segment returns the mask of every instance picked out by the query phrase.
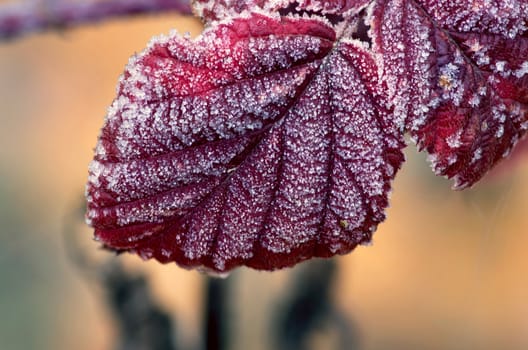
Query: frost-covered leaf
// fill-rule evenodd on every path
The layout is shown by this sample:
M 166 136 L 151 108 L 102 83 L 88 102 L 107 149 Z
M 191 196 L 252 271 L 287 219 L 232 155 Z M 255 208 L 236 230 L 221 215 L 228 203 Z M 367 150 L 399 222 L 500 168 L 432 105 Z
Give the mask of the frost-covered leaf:
M 325 0 L 300 0 L 296 2 L 299 9 L 326 14 L 343 14 L 347 11 L 352 10 L 358 11 L 363 8 L 372 1 L 368 0 Z
M 374 44 L 374 49 L 383 55 L 385 77 L 389 86 L 389 94 L 394 102 L 394 112 L 397 119 L 405 121 L 406 128 L 416 140 L 420 148 L 428 151 L 435 172 L 455 179 L 455 185 L 461 188 L 470 186 L 477 181 L 502 158 L 509 154 L 512 147 L 526 132 L 528 126 L 526 119 L 528 96 L 528 35 L 527 31 L 528 5 L 523 1 L 473 1 L 471 5 L 466 1 L 425 1 L 385 0 L 375 3 L 372 17 Z
M 406 131 L 429 153 L 435 172 L 454 178 L 459 188 L 473 184 L 510 151 L 527 130 L 528 68 L 527 2 L 523 1 L 466 1 L 358 0 L 324 1 L 312 0 L 240 1 L 236 0 L 194 1 L 195 12 L 206 20 L 206 31 L 194 41 L 174 33 L 154 39 L 145 51 L 131 59 L 121 79 L 118 94 L 109 111 L 97 145 L 87 188 L 88 221 L 95 229 L 95 236 L 108 248 L 135 252 L 143 257 L 221 273 L 241 265 L 270 270 L 289 266 L 306 259 L 347 253 L 359 244 L 369 242 L 378 224 L 384 220 L 390 184 L 402 162 L 403 135 Z
M 334 30 L 321 21 L 313 19 L 289 19 L 255 14 L 210 29 L 194 41 L 174 35 L 155 39 L 145 52 L 131 60 L 121 81 L 118 97 L 111 107 L 91 166 L 88 190 L 89 218 L 96 231 L 96 237 L 109 247 L 136 251 L 146 257 L 153 256 L 162 261 L 175 261 L 184 266 L 203 266 L 210 270 L 224 271 L 241 264 L 263 269 L 276 269 L 315 256 L 328 256 L 349 251 L 359 243 L 368 242 L 377 224 L 383 220 L 389 185 L 403 158 L 401 130 L 392 122 L 377 83 L 377 66 L 370 53 L 357 42 L 349 41 L 336 42 Z

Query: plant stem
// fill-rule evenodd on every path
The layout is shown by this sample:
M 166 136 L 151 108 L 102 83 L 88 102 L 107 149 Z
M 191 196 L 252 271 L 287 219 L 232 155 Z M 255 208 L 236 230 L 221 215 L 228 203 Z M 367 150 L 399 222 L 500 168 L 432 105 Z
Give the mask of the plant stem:
M 64 28 L 111 19 L 111 18 L 174 11 L 184 15 L 191 14 L 190 0 L 109 0 L 107 1 L 90 1 L 86 2 L 54 1 L 42 2 L 28 1 L 24 3 L 4 5 L 0 7 L 0 40 L 16 38 L 31 33 Z
M 225 350 L 229 349 L 230 321 L 230 309 L 229 305 L 230 285 L 233 277 L 222 279 L 211 277 L 207 278 L 206 285 L 205 317 L 203 337 L 205 344 L 204 348 L 207 350 Z

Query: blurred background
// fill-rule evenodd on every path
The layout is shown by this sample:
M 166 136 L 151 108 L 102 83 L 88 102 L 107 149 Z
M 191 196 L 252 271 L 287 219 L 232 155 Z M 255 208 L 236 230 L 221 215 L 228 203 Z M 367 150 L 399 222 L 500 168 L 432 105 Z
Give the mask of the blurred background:
M 98 249 L 80 215 L 88 165 L 107 107 L 113 99 L 117 80 L 130 55 L 143 49 L 150 37 L 173 28 L 196 35 L 201 31 L 200 22 L 172 15 L 109 21 L 76 29 L 28 36 L 17 40 L 0 42 L 0 349 L 114 349 L 119 341 L 119 326 L 107 288 L 100 277 L 101 270 L 91 276 L 78 260 L 87 259 L 104 265 L 115 259 L 130 276 L 144 276 L 152 301 L 171 317 L 174 339 L 182 348 L 196 349 L 204 345 L 203 333 L 207 279 L 199 273 L 126 255 L 117 257 Z M 325 273 L 320 288 L 349 332 L 345 348 L 370 350 L 385 349 L 522 349 L 528 348 L 528 194 L 528 163 L 519 155 L 472 189 L 461 192 L 452 191 L 450 182 L 433 175 L 423 155 L 408 147 L 406 164 L 395 180 L 387 221 L 378 228 L 371 246 L 359 248 L 351 254 L 331 260 L 331 280 Z M 272 334 L 289 324 L 281 314 L 301 312 L 288 303 L 298 286 L 298 278 L 311 266 L 329 266 L 316 262 L 283 271 L 271 273 L 240 269 L 219 284 L 229 285 L 225 297 L 228 301 L 230 349 L 276 349 Z M 338 348 L 336 340 L 339 330 L 322 325 L 309 337 L 309 349 Z

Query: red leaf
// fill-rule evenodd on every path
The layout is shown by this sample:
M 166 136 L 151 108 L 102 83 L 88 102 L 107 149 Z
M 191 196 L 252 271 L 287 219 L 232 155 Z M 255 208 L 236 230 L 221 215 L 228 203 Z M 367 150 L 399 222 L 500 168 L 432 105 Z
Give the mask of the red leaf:
M 132 58 L 120 82 L 118 95 L 109 110 L 92 163 L 87 191 L 89 223 L 95 228 L 95 237 L 111 249 L 137 252 L 140 256 L 221 273 L 241 265 L 270 270 L 293 265 L 305 259 L 348 253 L 358 244 L 369 242 L 378 224 L 384 220 L 390 184 L 402 162 L 403 132 L 409 131 L 420 147 L 429 151 L 436 173 L 455 178 L 459 188 L 473 184 L 512 148 L 527 130 L 528 48 L 526 27 L 527 3 L 513 0 L 494 4 L 474 1 L 470 10 L 465 1 L 348 0 L 344 1 L 194 1 L 195 10 L 209 23 L 203 35 L 193 41 L 174 34 L 154 39 L 144 52 Z
M 503 157 L 507 156 L 514 145 L 527 131 L 528 43 L 526 28 L 528 5 L 517 1 L 502 1 L 497 5 L 488 5 L 475 0 L 470 8 L 466 1 L 422 1 L 422 5 L 413 1 L 387 0 L 377 2 L 374 8 L 373 21 L 375 44 L 374 50 L 382 52 L 386 79 L 394 105 L 396 118 L 405 120 L 406 127 L 421 148 L 428 151 L 435 173 L 455 179 L 455 186 L 461 188 L 473 185 Z

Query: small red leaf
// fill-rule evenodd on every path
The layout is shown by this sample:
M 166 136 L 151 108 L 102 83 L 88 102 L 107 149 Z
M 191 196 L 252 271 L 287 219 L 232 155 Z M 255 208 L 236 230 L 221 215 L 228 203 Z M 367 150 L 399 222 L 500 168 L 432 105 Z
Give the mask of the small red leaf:
M 376 46 L 384 56 L 385 77 L 389 84 L 389 95 L 393 97 L 396 118 L 402 119 L 421 149 L 428 150 L 435 173 L 455 179 L 455 186 L 461 188 L 473 185 L 500 160 L 507 155 L 515 144 L 526 132 L 527 99 L 526 94 L 528 87 L 525 70 L 528 66 L 528 43 L 525 32 L 522 37 L 510 38 L 526 30 L 526 26 L 514 16 L 500 16 L 509 4 L 484 6 L 478 2 L 474 3 L 475 9 L 468 12 L 466 2 L 426 1 L 421 6 L 412 1 L 389 0 L 379 2 L 375 7 L 373 19 Z M 527 17 L 528 10 L 525 4 L 513 11 Z M 466 14 L 463 20 L 458 20 L 460 14 Z M 485 29 L 478 27 L 487 22 Z

